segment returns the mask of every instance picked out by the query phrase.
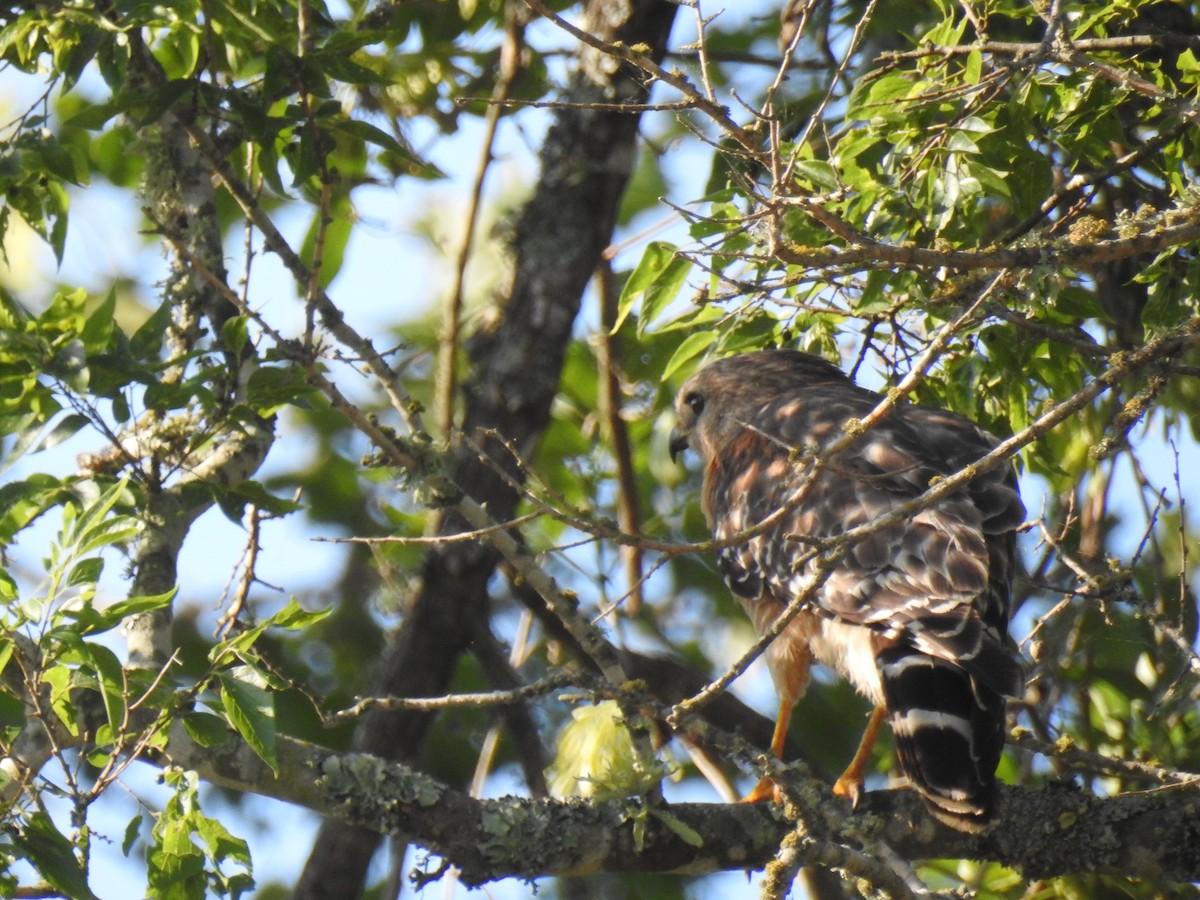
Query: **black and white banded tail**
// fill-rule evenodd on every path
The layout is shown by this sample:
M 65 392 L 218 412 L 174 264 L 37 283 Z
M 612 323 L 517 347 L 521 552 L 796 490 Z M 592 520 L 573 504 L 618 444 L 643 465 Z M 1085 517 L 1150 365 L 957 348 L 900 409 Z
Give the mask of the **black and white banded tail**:
M 979 831 L 986 827 L 994 813 L 996 789 L 995 771 L 1004 747 L 1005 697 L 955 663 L 921 652 L 902 642 L 878 650 L 876 660 L 894 737 L 896 752 L 902 769 L 935 817 L 958 830 Z

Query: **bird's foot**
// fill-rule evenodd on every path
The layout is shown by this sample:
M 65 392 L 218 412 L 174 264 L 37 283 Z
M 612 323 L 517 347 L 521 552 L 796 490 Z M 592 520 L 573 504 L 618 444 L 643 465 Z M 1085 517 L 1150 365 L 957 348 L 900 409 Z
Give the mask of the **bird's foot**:
M 863 790 L 863 775 L 848 770 L 834 783 L 832 791 L 835 795 L 847 798 L 851 802 L 851 809 L 857 809 Z
M 862 795 L 866 770 L 869 764 L 872 751 L 883 723 L 888 715 L 884 707 L 877 707 L 873 710 L 864 734 L 855 755 L 846 769 L 835 783 L 832 790 L 835 795 L 849 799 L 852 809 L 856 809 Z
M 740 802 L 747 803 L 753 803 L 767 801 L 771 801 L 777 804 L 782 804 L 783 800 L 782 794 L 775 782 L 768 777 L 763 777 L 756 785 Z

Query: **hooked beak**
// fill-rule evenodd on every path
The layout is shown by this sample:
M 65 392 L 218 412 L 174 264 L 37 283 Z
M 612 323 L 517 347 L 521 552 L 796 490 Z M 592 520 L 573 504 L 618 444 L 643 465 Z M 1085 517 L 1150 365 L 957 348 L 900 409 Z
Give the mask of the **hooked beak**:
M 677 456 L 689 448 L 690 431 L 684 430 L 679 427 L 672 429 L 669 440 L 669 451 L 672 462 L 677 463 L 678 461 Z

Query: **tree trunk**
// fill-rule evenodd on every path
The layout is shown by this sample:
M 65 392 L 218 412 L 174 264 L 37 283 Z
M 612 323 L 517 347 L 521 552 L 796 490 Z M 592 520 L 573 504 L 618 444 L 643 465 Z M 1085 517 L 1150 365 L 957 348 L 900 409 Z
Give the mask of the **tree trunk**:
M 542 172 L 534 195 L 522 214 L 514 240 L 515 276 L 495 327 L 470 343 L 470 374 L 464 386 L 463 436 L 503 461 L 509 453 L 488 431 L 504 436 L 526 459 L 533 455 L 549 418 L 565 354 L 585 288 L 612 236 L 620 202 L 635 160 L 639 114 L 581 109 L 560 109 L 541 150 Z M 403 626 L 379 676 L 377 694 L 400 696 L 436 696 L 446 692 L 460 657 L 488 621 L 487 583 L 497 563 L 496 552 L 481 544 L 454 542 L 427 554 L 420 584 L 408 606 Z M 380 834 L 326 819 L 293 896 L 299 900 L 358 895 L 363 889 L 367 867 L 381 839 Z M 604 40 L 647 45 L 656 59 L 662 58 L 677 6 L 664 0 L 641 0 L 623 5 L 594 0 L 587 5 L 588 31 Z M 363 719 L 353 741 L 356 749 L 394 760 L 412 760 L 431 723 L 431 713 L 376 712 Z M 455 479 L 458 486 L 500 522 L 511 516 L 519 497 L 469 446 L 462 446 Z M 570 86 L 566 100 L 644 102 L 647 90 L 638 74 L 597 61 L 583 67 Z M 449 535 L 467 528 L 458 516 L 448 513 L 440 524 L 440 532 Z

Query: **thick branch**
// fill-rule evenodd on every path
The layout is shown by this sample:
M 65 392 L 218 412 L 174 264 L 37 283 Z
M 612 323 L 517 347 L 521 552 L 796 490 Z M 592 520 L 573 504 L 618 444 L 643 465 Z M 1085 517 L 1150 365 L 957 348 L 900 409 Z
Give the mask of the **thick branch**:
M 134 558 L 136 571 L 130 591 L 130 597 L 161 595 L 175 587 L 177 558 L 193 522 L 214 504 L 211 493 L 194 489 L 198 483 L 226 487 L 239 484 L 252 477 L 264 460 L 273 442 L 273 423 L 260 419 L 244 421 L 230 426 L 208 445 L 210 449 L 174 484 L 148 497 L 143 515 L 146 525 L 136 547 Z M 158 610 L 131 617 L 124 625 L 130 666 L 160 669 L 170 656 L 169 635 L 169 611 Z
M 761 868 L 770 861 L 792 826 L 774 805 L 691 803 L 650 806 L 638 799 L 590 802 L 539 800 L 515 797 L 478 801 L 405 766 L 362 754 L 341 754 L 290 739 L 279 741 L 280 779 L 240 741 L 217 747 L 198 747 L 179 723 L 172 728 L 165 756 L 172 763 L 192 768 L 214 783 L 295 803 L 374 832 L 401 836 L 449 859 L 471 886 L 506 877 L 530 878 L 603 872 L 702 872 Z M 1200 879 L 1200 797 L 1194 789 L 1167 790 L 1101 799 L 1067 786 L 1055 785 L 1039 789 L 1007 787 L 1001 791 L 998 825 L 980 836 L 945 829 L 929 817 L 915 792 L 903 790 L 871 792 L 842 824 L 839 845 L 869 851 L 881 840 L 904 859 L 965 858 L 999 861 L 1034 879 L 1087 871 L 1147 879 L 1159 884 Z M 680 837 L 690 829 L 699 841 Z M 644 828 L 641 844 L 634 835 Z

